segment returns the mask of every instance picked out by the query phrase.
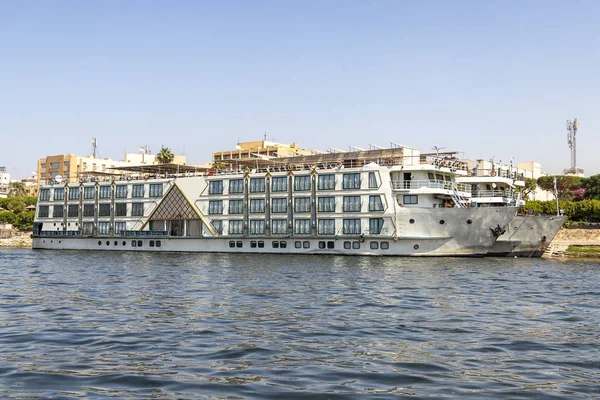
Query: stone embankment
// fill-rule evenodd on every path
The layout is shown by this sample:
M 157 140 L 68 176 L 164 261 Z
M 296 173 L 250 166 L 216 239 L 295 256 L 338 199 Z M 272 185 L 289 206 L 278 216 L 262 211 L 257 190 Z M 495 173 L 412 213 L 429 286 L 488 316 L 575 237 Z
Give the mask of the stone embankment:
M 562 228 L 557 234 L 550 244 L 544 255 L 546 257 L 567 257 L 571 256 L 575 257 L 584 256 L 600 257 L 600 229 L 596 228 L 588 229 L 572 229 Z
M 25 248 L 31 248 L 32 246 L 31 232 L 15 232 L 9 237 L 0 239 L 0 247 Z

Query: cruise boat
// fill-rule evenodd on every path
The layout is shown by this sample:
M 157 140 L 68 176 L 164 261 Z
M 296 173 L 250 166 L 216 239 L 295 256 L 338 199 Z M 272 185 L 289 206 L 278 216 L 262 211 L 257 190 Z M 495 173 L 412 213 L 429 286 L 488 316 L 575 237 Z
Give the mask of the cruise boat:
M 541 257 L 566 220 L 566 216 L 517 214 L 512 218 L 505 231 L 496 241 L 488 253 L 491 256 L 508 256 Z M 470 168 L 468 175 L 457 178 L 457 182 L 471 186 L 471 195 L 470 200 L 473 207 L 525 206 L 525 203 L 518 188 L 525 187 L 524 175 L 508 169 L 497 168 L 492 164 L 492 169 Z
M 470 207 L 471 187 L 456 182 L 456 176 L 467 176 L 467 165 L 459 160 L 422 155 L 416 150 L 405 147 L 384 149 L 331 153 L 272 159 L 230 160 L 210 170 L 172 164 L 122 168 L 114 176 L 82 177 L 75 182 L 49 182 L 40 188 L 34 224 L 33 247 L 37 249 L 70 250 L 205 252 L 421 256 L 484 256 L 514 217 L 517 207 Z

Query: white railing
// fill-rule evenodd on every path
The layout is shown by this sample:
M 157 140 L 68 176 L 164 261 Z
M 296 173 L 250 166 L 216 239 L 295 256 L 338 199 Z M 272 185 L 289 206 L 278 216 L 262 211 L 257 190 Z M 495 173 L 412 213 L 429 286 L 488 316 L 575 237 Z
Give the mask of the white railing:
M 399 190 L 405 189 L 405 190 L 426 188 L 430 189 L 434 189 L 453 190 L 453 184 L 458 191 L 470 193 L 471 191 L 471 185 L 463 184 L 457 184 L 453 182 L 441 181 L 417 180 L 392 180 L 391 183 L 392 189 Z
M 521 197 L 520 193 L 510 190 L 506 191 L 498 190 L 473 190 L 472 193 L 472 198 L 496 197 L 500 197 L 508 199 L 512 199 L 519 200 Z

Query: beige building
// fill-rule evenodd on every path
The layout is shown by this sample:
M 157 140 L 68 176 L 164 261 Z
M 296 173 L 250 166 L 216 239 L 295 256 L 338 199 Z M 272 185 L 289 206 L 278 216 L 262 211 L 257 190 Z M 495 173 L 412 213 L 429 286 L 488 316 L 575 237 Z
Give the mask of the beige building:
M 263 159 L 280 158 L 295 156 L 304 156 L 317 154 L 316 151 L 299 148 L 297 143 L 287 144 L 272 142 L 265 140 L 261 141 L 241 142 L 237 144 L 236 149 L 232 150 L 213 152 L 213 162 L 225 162 L 228 160 L 235 160 L 257 158 Z
M 114 168 L 125 166 L 146 165 L 158 164 L 156 155 L 150 154 L 125 153 L 124 161 L 118 161 L 107 158 L 95 158 L 91 156 L 82 157 L 69 154 L 50 156 L 43 158 L 38 161 L 37 176 L 37 183 L 44 182 L 56 179 L 57 176 L 61 176 L 63 180 L 73 181 L 88 173 L 93 174 L 112 173 Z M 185 156 L 179 155 L 174 158 L 173 163 L 185 164 L 186 160 Z

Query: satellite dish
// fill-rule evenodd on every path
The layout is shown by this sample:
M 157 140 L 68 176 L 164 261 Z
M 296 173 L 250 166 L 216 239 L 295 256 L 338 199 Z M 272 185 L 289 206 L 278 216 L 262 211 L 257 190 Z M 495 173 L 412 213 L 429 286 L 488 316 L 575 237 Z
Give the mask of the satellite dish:
M 63 178 L 61 175 L 56 175 L 54 179 L 56 183 L 60 184 L 62 182 Z
M 497 185 L 496 183 L 492 183 L 491 187 L 492 185 L 492 189 L 493 187 L 494 189 L 498 186 Z

